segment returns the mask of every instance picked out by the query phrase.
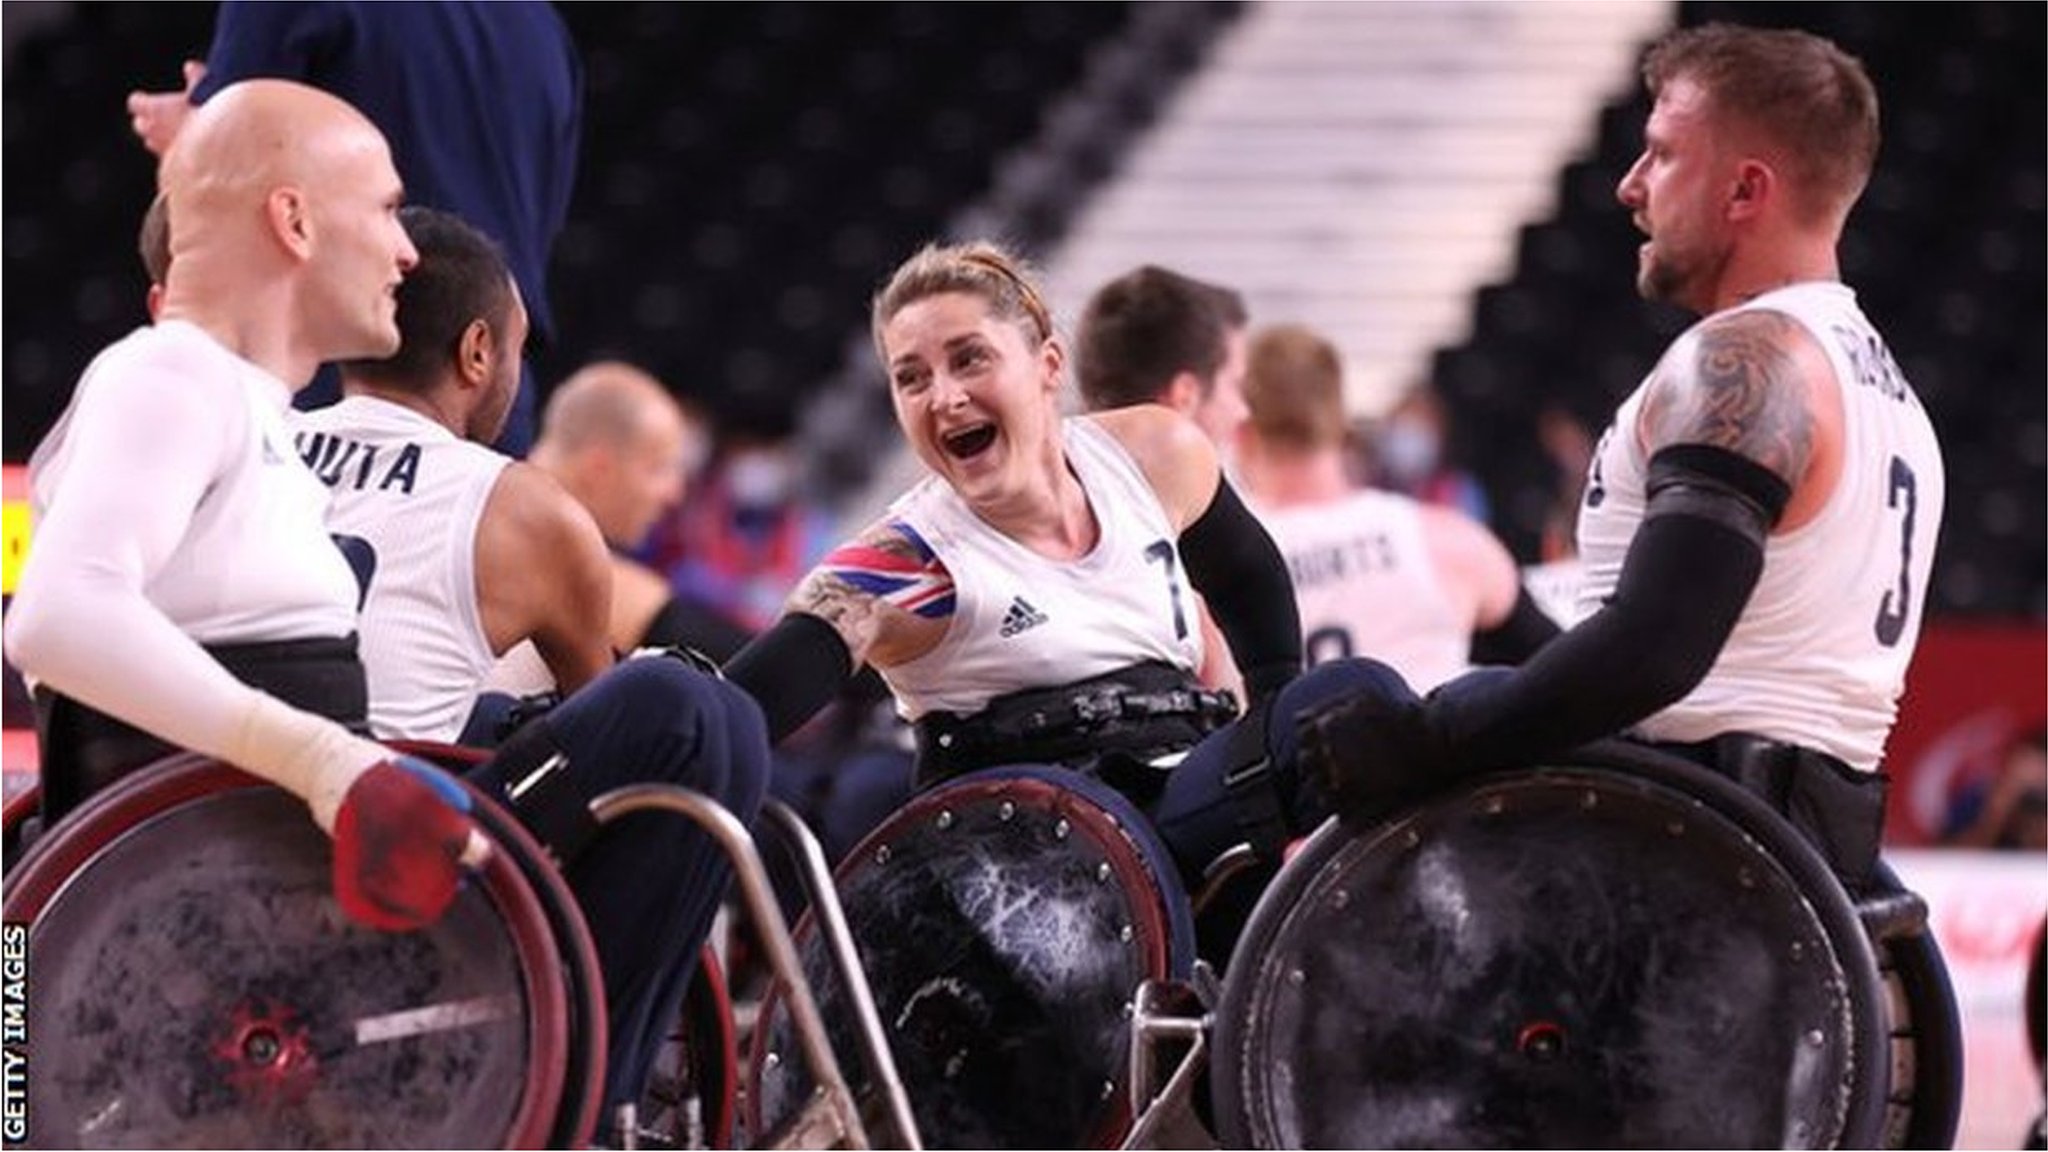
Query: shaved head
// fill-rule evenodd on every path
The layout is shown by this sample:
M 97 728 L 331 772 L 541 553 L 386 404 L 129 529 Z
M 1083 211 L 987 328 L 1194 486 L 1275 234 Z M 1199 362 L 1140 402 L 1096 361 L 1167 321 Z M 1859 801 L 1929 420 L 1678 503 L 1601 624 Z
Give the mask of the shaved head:
M 193 112 L 165 157 L 158 177 L 168 221 L 170 260 L 160 315 L 193 322 L 295 388 L 305 384 L 322 361 L 386 357 L 398 349 L 395 290 L 418 257 L 397 216 L 404 192 L 383 135 L 366 117 L 337 97 L 303 84 L 263 78 L 229 85 Z
M 600 361 L 584 367 L 553 390 L 544 411 L 541 434 L 528 458 L 555 475 L 592 513 L 605 537 L 617 547 L 638 545 L 658 518 L 680 501 L 687 475 L 703 452 L 704 432 L 658 379 L 633 365 L 617 361 Z
M 316 88 L 286 80 L 256 79 L 229 85 L 193 112 L 162 163 L 159 177 L 175 256 L 184 248 L 213 241 L 212 232 L 238 223 L 244 209 L 260 205 L 280 186 L 308 186 L 328 177 L 352 158 L 381 158 L 389 165 L 389 148 L 373 123 L 344 101 Z
M 616 447 L 632 442 L 646 424 L 656 421 L 681 423 L 675 399 L 654 376 L 632 365 L 617 361 L 601 361 L 584 367 L 556 388 L 548 401 L 543 418 L 543 437 L 554 442 L 564 452 L 574 452 L 593 444 Z

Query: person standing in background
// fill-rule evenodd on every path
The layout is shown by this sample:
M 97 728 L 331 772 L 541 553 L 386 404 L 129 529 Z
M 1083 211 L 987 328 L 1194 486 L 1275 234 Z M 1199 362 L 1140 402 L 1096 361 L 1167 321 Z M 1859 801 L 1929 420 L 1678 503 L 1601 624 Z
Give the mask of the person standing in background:
M 555 335 L 545 280 L 551 248 L 565 223 L 578 168 L 583 96 L 581 59 L 565 24 L 545 0 L 447 0 L 435 3 L 229 2 L 221 3 L 206 60 L 184 62 L 182 91 L 135 91 L 127 99 L 132 128 L 144 145 L 161 158 L 194 109 L 228 85 L 251 76 L 290 79 L 328 91 L 362 111 L 386 136 L 410 203 L 452 211 L 500 243 L 529 312 L 533 338 L 545 343 Z M 524 457 L 533 440 L 538 391 L 530 359 L 524 365 L 517 401 L 495 446 L 513 457 Z M 323 406 L 339 398 L 339 379 L 328 369 L 294 398 L 301 410 Z

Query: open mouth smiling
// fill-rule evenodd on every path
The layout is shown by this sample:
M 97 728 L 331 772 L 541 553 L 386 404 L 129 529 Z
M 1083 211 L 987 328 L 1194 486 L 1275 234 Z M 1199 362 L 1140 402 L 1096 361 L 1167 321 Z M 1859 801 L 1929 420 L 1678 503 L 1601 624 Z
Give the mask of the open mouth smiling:
M 940 439 L 941 446 L 946 453 L 956 459 L 963 460 L 972 459 L 991 447 L 996 437 L 997 429 L 993 423 L 984 423 L 945 434 Z

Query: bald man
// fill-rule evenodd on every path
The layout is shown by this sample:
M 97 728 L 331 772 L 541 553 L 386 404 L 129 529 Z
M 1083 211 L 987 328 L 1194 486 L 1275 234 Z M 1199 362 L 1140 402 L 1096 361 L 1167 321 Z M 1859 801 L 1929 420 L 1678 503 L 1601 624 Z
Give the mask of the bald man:
M 356 579 L 321 523 L 326 491 L 296 459 L 284 419 L 292 395 L 325 359 L 388 355 L 398 346 L 395 293 L 417 254 L 396 216 L 403 190 L 382 135 L 347 103 L 284 80 L 233 85 L 193 116 L 159 173 L 172 242 L 157 322 L 108 347 L 85 369 L 68 410 L 34 454 L 29 470 L 38 529 L 7 624 L 7 654 L 37 686 L 45 819 L 51 823 L 94 791 L 178 746 L 212 755 L 277 783 L 306 801 L 316 824 L 335 838 L 333 884 L 344 912 L 372 928 L 410 929 L 435 921 L 453 899 L 463 857 L 475 862 L 487 850 L 456 796 L 443 796 L 431 768 L 399 758 L 350 730 L 363 724 L 367 696 L 354 642 Z
M 555 389 L 544 411 L 541 434 L 528 459 L 549 473 L 591 513 L 612 552 L 613 587 L 609 631 L 612 644 L 623 652 L 646 646 L 686 645 L 723 659 L 745 642 L 746 634 L 717 615 L 680 598 L 662 575 L 626 554 L 641 545 L 656 522 L 681 502 L 688 474 L 705 453 L 705 432 L 658 379 L 631 364 L 602 360 L 584 367 Z

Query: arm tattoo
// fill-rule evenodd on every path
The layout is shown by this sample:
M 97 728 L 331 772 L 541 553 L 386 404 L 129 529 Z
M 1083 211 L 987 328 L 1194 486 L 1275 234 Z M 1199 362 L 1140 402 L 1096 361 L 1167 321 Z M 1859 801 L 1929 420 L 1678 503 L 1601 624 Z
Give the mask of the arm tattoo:
M 881 529 L 832 551 L 819 566 L 849 587 L 919 616 L 936 619 L 953 614 L 956 593 L 950 573 L 936 554 L 908 524 L 894 520 Z
M 951 617 L 957 603 L 949 571 L 908 525 L 892 521 L 831 552 L 802 582 L 791 597 L 790 607 L 822 618 L 838 631 L 859 659 L 864 659 L 881 621 L 876 605 L 884 602 L 928 620 Z
M 1751 310 L 1709 320 L 1690 338 L 1692 348 L 1678 350 L 1659 367 L 1656 393 L 1644 410 L 1650 450 L 1681 443 L 1699 443 L 1725 448 L 1756 462 L 1796 485 L 1812 456 L 1814 427 L 1797 349 L 1802 332 L 1795 322 L 1779 313 Z

